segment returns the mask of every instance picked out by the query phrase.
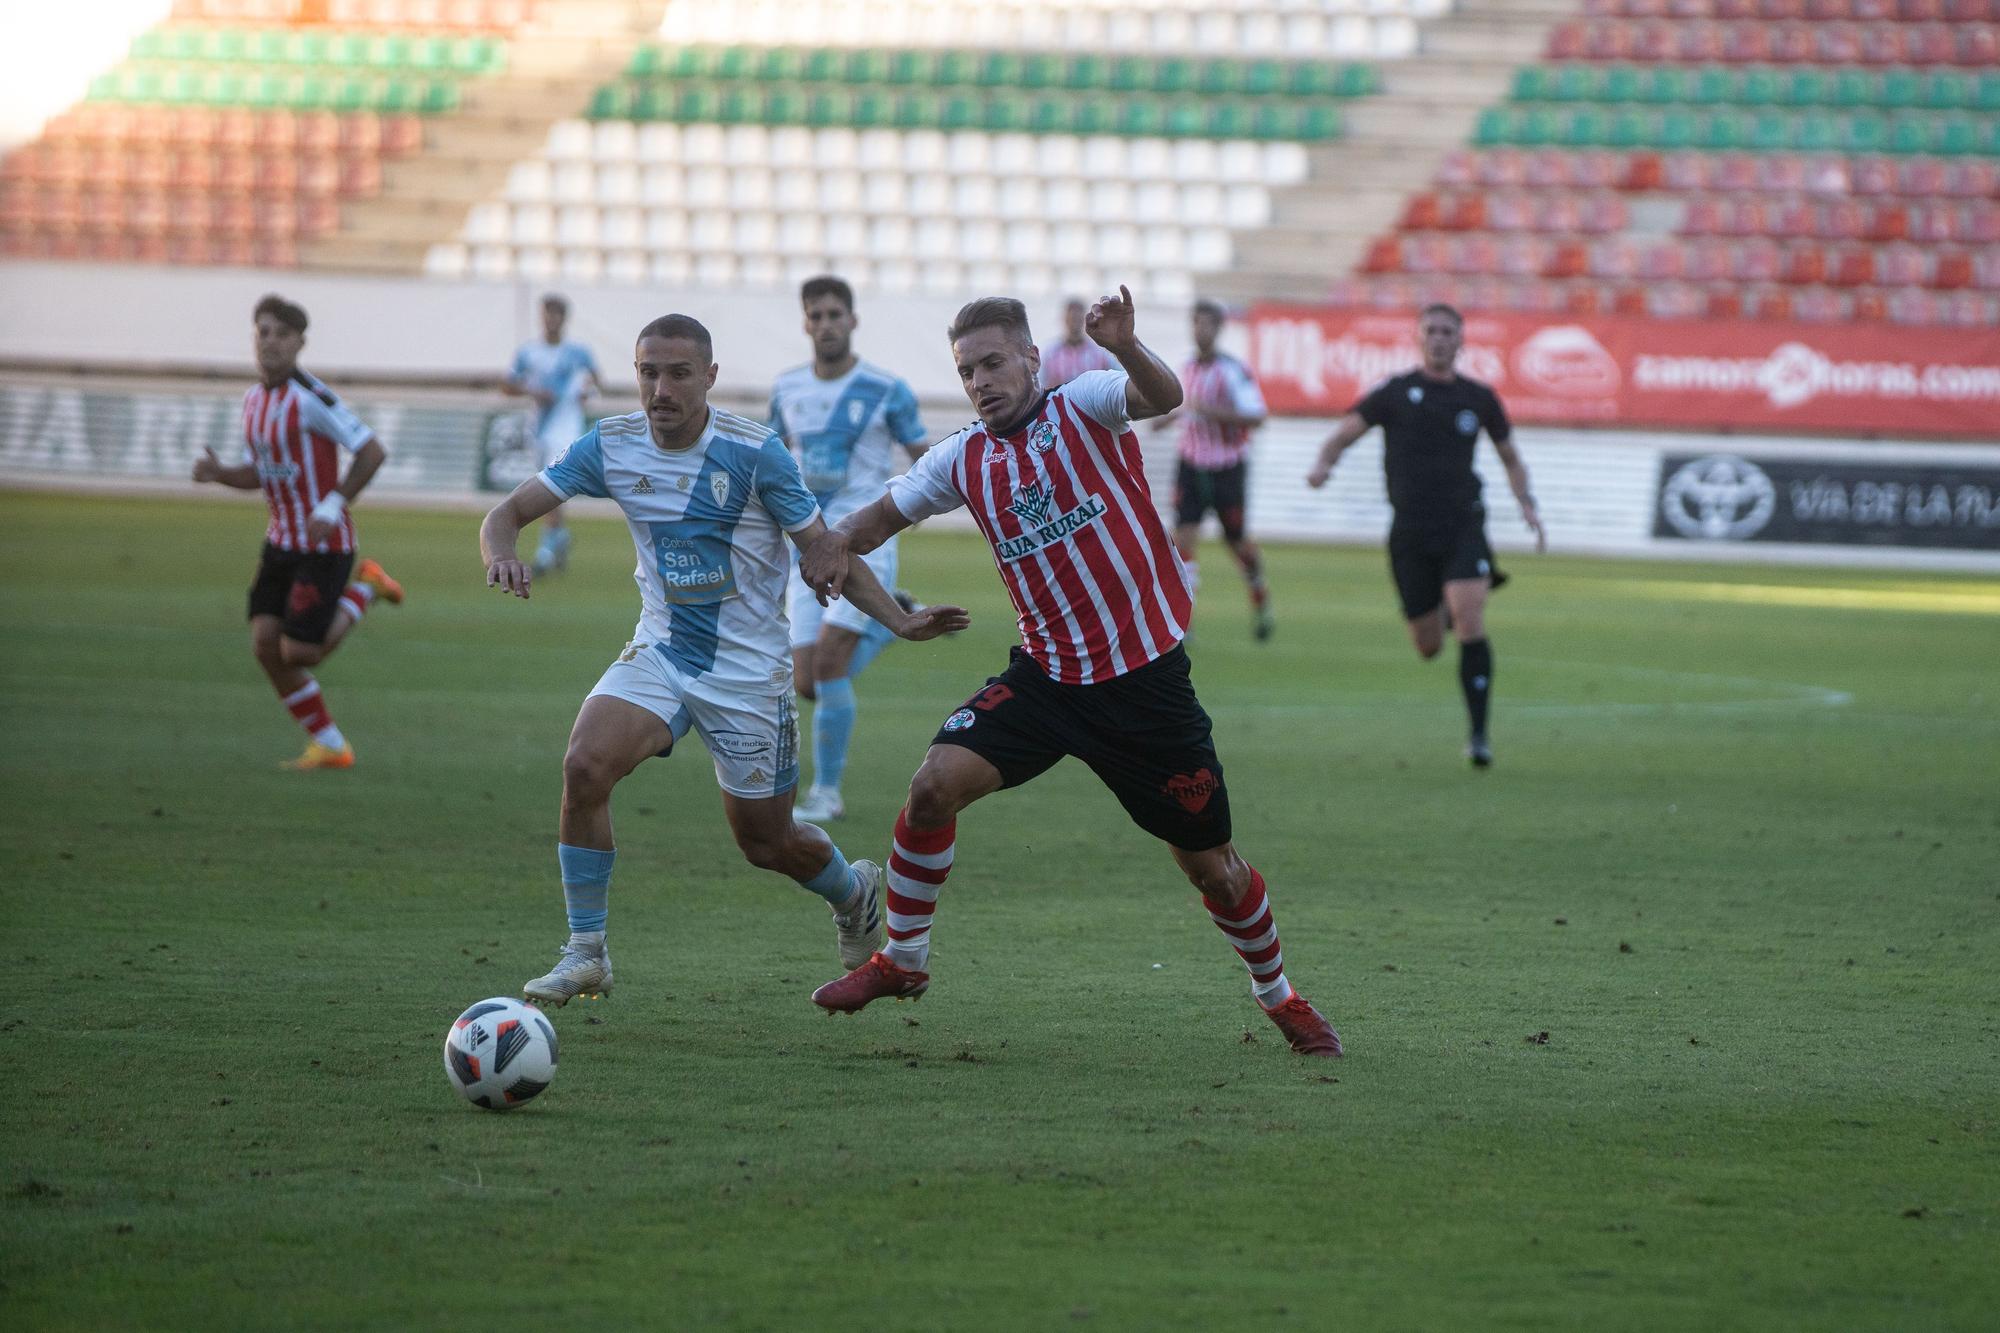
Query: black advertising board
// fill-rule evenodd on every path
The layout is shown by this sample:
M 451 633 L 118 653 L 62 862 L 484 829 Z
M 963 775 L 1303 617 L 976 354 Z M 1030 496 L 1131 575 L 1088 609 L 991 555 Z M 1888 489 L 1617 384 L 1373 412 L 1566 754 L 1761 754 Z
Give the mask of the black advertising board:
M 1711 453 L 1663 455 L 1652 529 L 1654 537 L 1698 541 L 1745 541 L 2000 550 L 2000 465 L 1838 461 Z

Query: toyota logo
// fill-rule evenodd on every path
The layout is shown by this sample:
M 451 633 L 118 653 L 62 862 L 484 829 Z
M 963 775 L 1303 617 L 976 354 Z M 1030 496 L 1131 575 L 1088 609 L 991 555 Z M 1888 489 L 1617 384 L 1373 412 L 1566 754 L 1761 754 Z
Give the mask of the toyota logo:
M 1762 530 L 1775 512 L 1775 487 L 1764 471 L 1746 459 L 1728 455 L 1713 455 L 1694 460 L 1677 469 L 1661 489 L 1661 507 L 1664 518 L 1682 537 L 1712 540 L 1746 540 Z

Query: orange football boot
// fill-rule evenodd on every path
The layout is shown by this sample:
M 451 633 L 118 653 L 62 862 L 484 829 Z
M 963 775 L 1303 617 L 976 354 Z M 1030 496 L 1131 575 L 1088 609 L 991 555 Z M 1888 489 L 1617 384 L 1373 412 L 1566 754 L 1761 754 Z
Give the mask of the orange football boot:
M 401 604 L 405 598 L 402 585 L 390 576 L 377 561 L 370 558 L 361 561 L 354 574 L 354 581 L 372 586 L 378 598 L 392 604 Z
M 835 1012 L 854 1013 L 879 998 L 917 999 L 926 991 L 929 981 L 928 973 L 902 968 L 880 952 L 876 952 L 863 964 L 836 980 L 825 984 L 813 992 L 811 1000 L 831 1014 Z
M 309 742 L 302 754 L 295 759 L 283 762 L 282 767 L 294 771 L 304 771 L 324 769 L 347 769 L 355 766 L 356 758 L 351 742 L 336 750 L 314 740 Z

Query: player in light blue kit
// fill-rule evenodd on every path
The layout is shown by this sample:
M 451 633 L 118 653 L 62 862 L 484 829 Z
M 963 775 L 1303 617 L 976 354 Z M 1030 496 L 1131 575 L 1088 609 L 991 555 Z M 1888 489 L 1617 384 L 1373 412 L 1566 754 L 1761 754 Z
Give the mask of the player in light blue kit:
M 535 401 L 534 425 L 541 466 L 548 466 L 585 431 L 584 400 L 591 392 L 602 394 L 602 383 L 592 352 L 582 343 L 563 339 L 569 306 L 565 298 L 552 292 L 542 298 L 543 338 L 523 344 L 517 351 L 502 391 L 511 396 L 527 396 Z M 572 538 L 559 507 L 546 515 L 532 570 L 537 573 L 565 568 Z
M 814 362 L 785 371 L 773 385 L 770 426 L 785 439 L 830 524 L 875 501 L 893 471 L 897 445 L 919 457 L 929 445 L 912 391 L 905 382 L 858 358 L 851 347 L 856 320 L 851 286 L 836 276 L 818 276 L 801 286 L 804 328 L 814 347 Z M 836 820 L 845 814 L 840 789 L 856 713 L 855 680 L 893 636 L 846 599 L 825 606 L 794 571 L 789 583 L 788 599 L 795 688 L 800 698 L 814 702 L 812 721 L 813 784 L 798 806 L 798 818 L 816 821 Z M 896 588 L 898 556 L 894 537 L 863 558 L 883 588 Z
M 553 970 L 524 984 L 526 998 L 558 1006 L 577 996 L 609 993 L 613 977 L 604 933 L 615 848 L 609 802 L 614 785 L 649 757 L 667 755 L 692 727 L 711 753 L 729 827 L 749 863 L 788 875 L 832 907 L 842 962 L 858 967 L 882 944 L 879 866 L 847 860 L 823 831 L 792 816 L 798 750 L 783 605 L 790 564 L 785 538 L 803 549 L 827 527 L 783 442 L 762 425 L 707 405 L 716 372 L 708 330 L 688 316 L 667 315 L 643 328 L 635 346 L 640 412 L 601 420 L 543 472 L 527 480 L 486 516 L 479 537 L 489 585 L 527 599 L 533 574 L 515 553 L 520 530 L 575 495 L 613 498 L 624 512 L 637 550 L 642 613 L 633 637 L 587 697 L 576 719 L 565 758 L 558 856 L 571 933 Z M 969 617 L 957 606 L 904 612 L 857 557 L 844 594 L 902 637 L 920 641 L 965 627 Z

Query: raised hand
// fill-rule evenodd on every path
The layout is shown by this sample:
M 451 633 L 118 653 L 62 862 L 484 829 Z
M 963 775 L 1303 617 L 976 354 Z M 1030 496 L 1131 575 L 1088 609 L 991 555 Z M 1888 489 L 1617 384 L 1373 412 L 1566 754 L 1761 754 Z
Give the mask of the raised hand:
M 222 470 L 220 461 L 211 448 L 204 447 L 201 456 L 195 459 L 192 470 L 192 480 L 197 483 L 208 483 L 217 481 Z
M 1135 328 L 1135 307 L 1128 288 L 1121 283 L 1117 297 L 1106 295 L 1092 305 L 1086 314 L 1084 324 L 1087 335 L 1114 355 L 1137 347 Z

